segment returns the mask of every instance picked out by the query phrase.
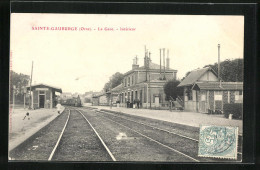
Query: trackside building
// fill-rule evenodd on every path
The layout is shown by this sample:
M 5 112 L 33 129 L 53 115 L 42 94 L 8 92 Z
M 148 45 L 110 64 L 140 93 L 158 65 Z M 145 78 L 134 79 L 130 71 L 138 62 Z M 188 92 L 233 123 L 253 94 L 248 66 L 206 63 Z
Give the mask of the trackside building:
M 193 70 L 177 87 L 183 87 L 184 91 L 183 92 L 184 99 L 183 103 L 184 107 L 184 110 L 189 111 L 206 113 L 209 110 L 223 110 L 223 105 L 230 103 L 243 103 L 243 82 L 224 82 L 221 80 L 219 80 L 217 74 L 209 67 L 205 67 L 207 68 Z
M 31 108 L 35 109 L 42 108 L 51 108 L 55 107 L 57 100 L 56 102 L 56 97 L 55 92 L 57 92 L 62 93 L 62 89 L 57 87 L 49 86 L 51 85 L 41 84 L 31 85 L 31 97 L 32 95 L 31 104 Z M 27 90 L 30 90 L 30 87 L 27 87 Z
M 138 62 L 138 58 L 137 57 L 133 60 L 132 69 L 125 73 L 121 84 L 109 91 L 110 96 L 113 96 L 113 103 L 115 99 L 121 107 L 133 107 L 133 104 L 138 100 L 140 108 L 148 108 L 152 107 L 154 108 L 163 107 L 167 107 L 168 103 L 165 99 L 165 95 L 163 87 L 165 83 L 169 80 L 176 79 L 177 70 L 171 69 L 169 63 L 170 60 L 167 56 L 166 62 L 166 66 L 159 65 L 152 62 L 151 58 L 146 54 L 144 58 L 144 66 L 139 67 Z

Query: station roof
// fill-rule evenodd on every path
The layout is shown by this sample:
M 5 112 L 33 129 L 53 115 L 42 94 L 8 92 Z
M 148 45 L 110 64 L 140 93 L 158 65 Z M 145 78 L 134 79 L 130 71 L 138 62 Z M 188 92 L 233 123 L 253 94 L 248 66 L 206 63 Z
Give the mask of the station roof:
M 206 72 L 210 71 L 217 76 L 217 75 L 211 67 L 204 67 L 206 68 L 198 69 L 194 70 L 189 73 L 187 77 L 184 77 L 186 78 L 182 81 L 181 82 L 178 86 L 179 87 L 184 86 L 188 86 L 193 85 L 198 79 L 199 81 L 199 78 L 203 76 Z
M 152 62 L 150 62 L 149 65 L 149 69 L 160 69 L 160 65 Z M 141 67 L 138 68 L 140 69 L 144 69 L 145 70 L 146 69 L 145 66 L 141 66 Z M 161 64 L 161 69 L 164 70 L 164 66 L 162 65 Z M 168 70 L 172 70 L 170 67 Z M 165 69 L 167 70 L 166 66 Z
M 243 82 L 221 82 L 221 85 L 220 82 L 196 82 L 193 88 L 198 88 L 202 90 L 243 90 Z
M 153 69 L 153 72 L 159 72 L 160 68 L 160 65 L 152 62 L 150 62 L 149 66 L 149 70 L 152 71 Z M 129 72 L 124 73 L 124 77 L 125 76 L 132 73 L 132 72 L 137 71 L 146 71 L 146 67 L 144 66 L 142 66 L 137 68 L 136 67 L 133 71 L 133 69 L 128 71 Z M 178 71 L 170 68 L 168 70 L 165 66 L 165 71 L 168 72 L 176 72 Z M 164 67 L 162 64 L 161 66 L 161 70 L 163 73 L 164 69 Z
M 60 88 L 49 85 L 48 85 L 41 83 L 40 84 L 36 84 L 31 86 L 32 90 L 34 90 L 36 88 L 51 88 L 60 93 L 62 93 L 62 89 Z M 30 86 L 25 87 L 28 89 L 26 90 L 30 90 Z
M 123 87 L 122 84 L 119 84 L 119 85 L 115 87 L 110 91 L 115 92 L 116 92 L 120 91 Z

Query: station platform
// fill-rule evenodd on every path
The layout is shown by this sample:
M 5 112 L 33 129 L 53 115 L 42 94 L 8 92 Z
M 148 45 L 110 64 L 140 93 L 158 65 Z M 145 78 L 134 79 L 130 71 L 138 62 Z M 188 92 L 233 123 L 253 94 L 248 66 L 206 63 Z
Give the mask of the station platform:
M 50 109 L 41 109 L 31 110 L 20 108 L 18 108 L 14 110 L 10 109 L 9 118 L 9 151 L 13 149 L 31 136 L 37 132 L 42 128 L 48 124 L 53 120 L 59 115 L 57 110 L 56 108 Z M 62 106 L 62 108 L 61 112 L 63 112 L 65 108 L 65 107 Z M 29 116 L 26 115 L 27 111 L 29 114 Z
M 239 129 L 239 135 L 243 135 L 242 120 L 238 120 L 230 119 L 225 118 L 224 115 L 210 115 L 203 113 L 191 112 L 172 110 L 172 112 L 168 110 L 161 110 L 141 109 L 137 109 L 121 107 L 112 107 L 112 109 L 108 106 L 86 106 L 89 107 L 96 108 L 100 110 L 101 109 L 111 111 L 119 112 L 127 114 L 132 115 L 150 118 L 152 119 L 156 119 L 169 122 L 185 125 L 195 127 L 200 127 L 200 125 L 212 125 L 225 126 L 238 127 Z

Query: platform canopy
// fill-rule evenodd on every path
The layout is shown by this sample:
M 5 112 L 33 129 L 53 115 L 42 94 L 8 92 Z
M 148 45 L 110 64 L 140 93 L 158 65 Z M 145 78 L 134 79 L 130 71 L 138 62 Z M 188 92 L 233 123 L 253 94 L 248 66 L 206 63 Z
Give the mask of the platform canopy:
M 40 83 L 42 84 L 36 84 L 31 86 L 31 90 L 35 90 L 37 88 L 41 89 L 42 87 L 42 89 L 46 88 L 50 88 L 57 92 L 62 93 L 62 89 L 57 87 L 52 86 L 44 84 Z M 28 89 L 26 90 L 30 90 L 30 86 L 25 87 Z

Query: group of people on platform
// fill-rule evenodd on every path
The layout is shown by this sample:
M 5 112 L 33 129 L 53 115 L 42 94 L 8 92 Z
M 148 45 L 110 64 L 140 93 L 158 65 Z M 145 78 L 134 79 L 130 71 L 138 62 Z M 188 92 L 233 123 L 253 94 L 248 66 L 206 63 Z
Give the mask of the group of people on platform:
M 141 106 L 141 101 L 139 99 L 135 99 L 132 103 L 129 101 L 126 102 L 127 105 L 125 106 L 128 108 L 136 108 L 137 106 L 138 110 Z

